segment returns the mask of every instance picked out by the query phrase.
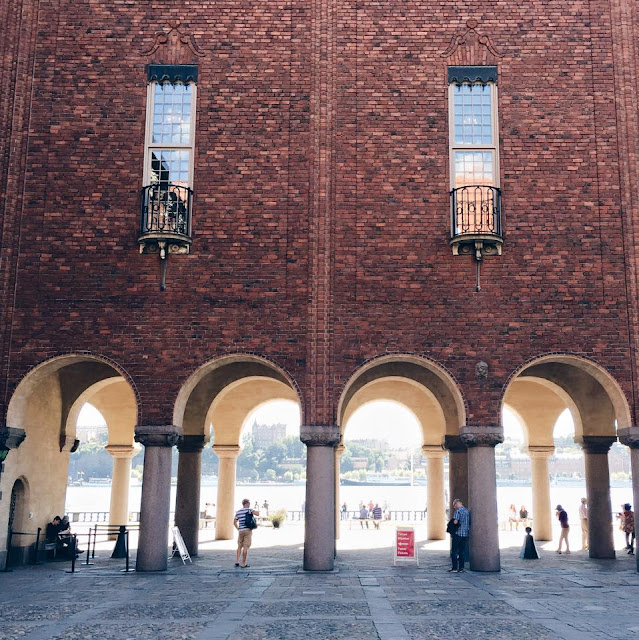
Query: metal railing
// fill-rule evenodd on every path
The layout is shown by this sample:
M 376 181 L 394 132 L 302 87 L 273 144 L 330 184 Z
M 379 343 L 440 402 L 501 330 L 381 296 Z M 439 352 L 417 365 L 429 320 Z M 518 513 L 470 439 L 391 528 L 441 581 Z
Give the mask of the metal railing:
M 107 511 L 101 511 L 97 512 L 69 512 L 69 521 L 73 523 L 93 523 L 108 522 L 110 513 Z
M 180 235 L 187 237 L 191 237 L 191 212 L 193 191 L 188 187 L 173 183 L 160 182 L 142 187 L 141 212 L 141 222 L 140 226 L 141 234 L 154 233 L 168 233 Z
M 383 513 L 382 519 L 388 521 L 417 522 L 425 520 L 427 516 L 426 511 L 420 510 L 388 510 Z M 350 510 L 345 512 L 340 512 L 340 518 L 344 521 L 360 519 L 360 510 Z M 368 519 L 372 519 L 370 513 Z
M 451 190 L 451 238 L 466 235 L 486 234 L 501 236 L 501 191 L 498 187 L 483 185 L 470 185 Z

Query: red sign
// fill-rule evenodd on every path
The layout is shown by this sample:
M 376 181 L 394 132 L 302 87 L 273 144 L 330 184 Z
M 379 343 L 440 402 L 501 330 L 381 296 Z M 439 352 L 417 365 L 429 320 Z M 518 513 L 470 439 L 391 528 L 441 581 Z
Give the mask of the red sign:
M 397 529 L 396 534 L 396 558 L 415 558 L 415 533 L 413 529 Z

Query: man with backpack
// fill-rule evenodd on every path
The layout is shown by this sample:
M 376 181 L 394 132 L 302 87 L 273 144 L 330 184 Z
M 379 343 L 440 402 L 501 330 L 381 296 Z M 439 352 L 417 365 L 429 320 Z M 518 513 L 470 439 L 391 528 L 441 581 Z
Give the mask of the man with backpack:
M 242 502 L 242 508 L 236 512 L 234 520 L 234 525 L 238 532 L 238 545 L 237 549 L 235 567 L 245 568 L 248 567 L 247 560 L 248 554 L 252 539 L 252 530 L 258 526 L 254 516 L 259 516 L 259 511 L 250 508 L 250 500 L 244 499 Z

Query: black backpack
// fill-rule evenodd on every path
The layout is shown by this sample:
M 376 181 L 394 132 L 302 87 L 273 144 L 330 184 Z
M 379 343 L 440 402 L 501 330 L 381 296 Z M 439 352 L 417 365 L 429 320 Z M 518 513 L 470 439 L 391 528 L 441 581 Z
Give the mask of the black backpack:
M 447 527 L 446 529 L 447 533 L 452 534 L 456 533 L 458 527 L 458 523 L 455 523 L 454 518 L 451 518 L 448 522 Z
M 256 529 L 258 525 L 255 517 L 252 511 L 252 510 L 249 509 L 246 514 L 245 519 L 245 528 L 250 529 Z

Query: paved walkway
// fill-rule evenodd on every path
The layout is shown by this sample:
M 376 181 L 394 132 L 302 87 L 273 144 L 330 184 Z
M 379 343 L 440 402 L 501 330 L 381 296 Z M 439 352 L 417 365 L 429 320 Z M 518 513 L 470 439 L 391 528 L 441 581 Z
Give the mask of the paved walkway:
M 523 533 L 502 534 L 502 572 L 449 574 L 446 543 L 420 541 L 420 566 L 392 566 L 392 528 L 385 531 L 346 529 L 341 536 L 335 572 L 323 574 L 301 572 L 303 527 L 287 523 L 279 530 L 258 528 L 247 569 L 234 569 L 234 542 L 206 540 L 213 532 L 203 531 L 202 554 L 186 567 L 178 557 L 171 560 L 166 574 L 121 573 L 125 561 L 110 559 L 108 544 L 98 554 L 93 567 L 78 565 L 76 574 L 65 573 L 69 563 L 49 563 L 0 574 L 0 639 L 42 640 L 144 640 L 149 639 L 218 640 L 248 636 L 254 639 L 328 640 L 333 639 L 470 639 L 485 638 L 527 640 L 554 639 L 585 640 L 639 637 L 635 612 L 639 586 L 635 559 L 620 550 L 616 561 L 592 561 L 581 551 L 559 556 L 549 547 L 538 561 L 523 561 L 517 557 Z

